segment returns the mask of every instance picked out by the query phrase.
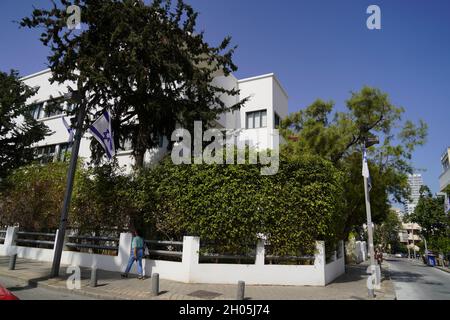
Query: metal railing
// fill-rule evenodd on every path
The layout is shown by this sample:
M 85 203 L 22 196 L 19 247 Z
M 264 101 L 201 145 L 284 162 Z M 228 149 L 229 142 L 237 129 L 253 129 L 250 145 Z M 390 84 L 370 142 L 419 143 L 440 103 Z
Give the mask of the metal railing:
M 228 249 L 223 244 L 207 242 L 201 242 L 200 245 L 199 259 L 199 263 L 211 263 L 234 264 L 254 264 L 256 260 L 256 243 L 246 244 L 241 244 L 238 248 L 232 249 Z
M 148 251 L 149 254 L 145 257 L 154 260 L 161 260 L 181 262 L 182 258 L 182 254 L 183 242 L 181 241 L 154 240 L 145 240 L 145 244 L 147 245 Z
M 278 255 L 273 253 L 273 249 L 271 245 L 265 245 L 265 264 L 268 265 L 314 265 L 315 260 L 315 256 L 313 255 L 302 254 L 301 250 L 293 255 Z
M 85 235 L 69 235 L 65 244 L 66 250 L 97 254 L 108 255 L 116 256 L 118 254 L 120 237 L 99 236 Z
M 16 244 L 22 246 L 26 247 L 43 248 L 53 248 L 56 234 L 54 233 L 50 233 L 32 232 L 19 231 L 17 234 L 17 239 L 15 240 Z
M 5 239 L 6 235 L 7 230 L 6 232 L 6 230 L 0 230 L 0 244 L 4 244 Z

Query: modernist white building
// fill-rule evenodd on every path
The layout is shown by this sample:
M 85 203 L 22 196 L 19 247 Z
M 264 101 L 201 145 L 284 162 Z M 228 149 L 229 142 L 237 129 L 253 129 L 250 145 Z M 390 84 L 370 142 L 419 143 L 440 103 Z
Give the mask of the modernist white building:
M 239 80 L 232 75 L 226 76 L 220 74 L 213 81 L 214 85 L 230 89 L 234 88 L 240 90 L 240 96 L 226 96 L 221 98 L 227 106 L 231 106 L 246 97 L 251 98 L 240 110 L 223 114 L 217 119 L 215 126 L 219 128 L 233 130 L 239 133 L 239 139 L 247 139 L 250 145 L 259 149 L 272 149 L 278 146 L 278 136 L 273 133 L 280 120 L 288 115 L 288 95 L 275 75 L 269 74 Z M 65 110 L 71 108 L 63 99 L 64 95 L 68 93 L 67 85 L 75 89 L 74 85 L 69 83 L 61 84 L 50 84 L 51 70 L 47 69 L 20 79 L 30 87 L 39 87 L 38 92 L 26 102 L 35 105 L 33 116 L 47 125 L 52 133 L 43 140 L 35 144 L 37 158 L 42 162 L 65 160 L 66 151 L 71 151 L 68 142 L 69 135 L 61 119 L 67 115 L 63 112 L 51 113 L 45 111 L 49 100 L 60 97 Z M 161 142 L 160 147 L 147 151 L 145 162 L 152 163 L 159 161 L 167 152 L 168 139 L 164 138 Z M 134 163 L 132 152 L 127 145 L 122 147 L 117 153 L 117 158 L 120 165 L 130 170 Z M 91 135 L 87 132 L 83 137 L 80 147 L 79 156 L 89 161 L 91 157 L 90 147 Z

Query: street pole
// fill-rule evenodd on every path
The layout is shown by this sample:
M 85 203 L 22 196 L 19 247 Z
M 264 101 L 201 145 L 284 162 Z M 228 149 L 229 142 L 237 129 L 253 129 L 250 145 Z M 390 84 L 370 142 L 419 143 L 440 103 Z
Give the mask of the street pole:
M 368 238 L 370 261 L 372 276 L 376 275 L 376 273 L 374 269 L 376 265 L 375 262 L 374 252 L 373 237 L 373 226 L 372 222 L 371 215 L 370 196 L 368 188 L 368 178 L 364 176 L 364 182 L 365 198 L 366 210 L 367 218 Z M 373 289 L 369 289 L 369 296 L 374 298 L 374 294 Z M 366 147 L 364 142 L 364 151 Z
M 84 102 L 84 97 L 78 97 L 79 105 L 79 109 L 76 122 L 77 128 L 74 139 L 68 173 L 63 205 L 61 212 L 60 224 L 57 235 L 51 273 L 51 277 L 58 277 L 59 273 L 61 258 L 64 245 L 65 234 L 67 225 L 68 213 L 70 205 L 73 187 L 74 178 L 77 164 L 78 156 L 83 130 L 83 126 L 86 113 L 86 108 Z

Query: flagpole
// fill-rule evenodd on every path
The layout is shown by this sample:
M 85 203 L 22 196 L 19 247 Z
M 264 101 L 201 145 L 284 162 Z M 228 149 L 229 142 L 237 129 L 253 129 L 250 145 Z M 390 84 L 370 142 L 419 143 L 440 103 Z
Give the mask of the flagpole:
M 375 265 L 376 267 L 374 254 L 373 233 L 373 227 L 371 215 L 370 196 L 368 188 L 368 177 L 364 174 L 364 180 L 365 200 L 367 220 L 368 240 L 370 259 L 370 261 L 372 276 L 376 276 Z M 374 289 L 369 287 L 369 297 L 374 298 Z M 364 140 L 363 158 L 366 150 L 366 143 Z M 363 162 L 368 160 L 366 158 Z
M 52 264 L 51 277 L 58 277 L 59 273 L 61 258 L 64 245 L 65 234 L 67 225 L 68 213 L 72 194 L 74 178 L 78 159 L 78 155 L 83 131 L 83 126 L 86 113 L 86 107 L 84 101 L 84 97 L 79 96 L 80 92 L 77 92 L 77 96 L 80 106 L 77 118 L 77 128 L 74 139 L 68 173 L 64 198 L 63 206 L 61 210 L 60 226 L 59 227 L 56 239 L 53 262 Z

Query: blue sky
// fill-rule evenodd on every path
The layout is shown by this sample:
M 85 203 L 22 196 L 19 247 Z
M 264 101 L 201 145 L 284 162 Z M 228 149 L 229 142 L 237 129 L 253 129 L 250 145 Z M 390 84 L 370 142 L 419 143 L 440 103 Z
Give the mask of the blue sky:
M 426 170 L 423 174 L 425 182 L 434 192 L 438 192 L 438 178 L 441 172 L 440 157 L 446 147 L 450 145 L 449 125 L 450 119 L 450 0 L 391 0 L 387 1 L 371 0 L 322 1 L 318 0 L 187 0 L 200 12 L 199 29 L 206 31 L 206 40 L 217 45 L 225 35 L 230 35 L 238 48 L 235 55 L 235 61 L 239 68 L 235 75 L 239 78 L 274 72 L 289 94 L 289 112 L 303 108 L 318 98 L 335 100 L 338 109 L 343 109 L 351 91 L 359 90 L 363 85 L 375 86 L 388 93 L 393 103 L 407 109 L 404 118 L 413 120 L 424 119 L 429 125 L 429 135 L 427 145 L 416 150 L 413 160 L 415 167 Z M 23 76 L 46 68 L 47 49 L 40 44 L 38 32 L 22 29 L 12 22 L 30 13 L 33 5 L 47 5 L 47 0 L 1 0 L 0 5 L 0 38 L 2 43 L 0 53 L 0 70 L 18 69 Z M 382 30 L 368 30 L 366 26 L 366 8 L 372 4 L 380 5 L 382 17 Z

